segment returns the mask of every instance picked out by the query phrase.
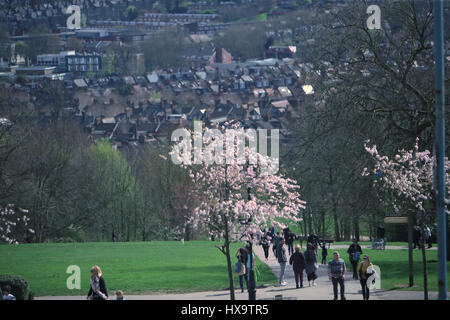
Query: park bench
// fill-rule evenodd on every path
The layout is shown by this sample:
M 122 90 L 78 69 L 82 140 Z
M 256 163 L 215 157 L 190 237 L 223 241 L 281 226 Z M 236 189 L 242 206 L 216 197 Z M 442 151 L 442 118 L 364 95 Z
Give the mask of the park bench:
M 385 250 L 386 240 L 385 238 L 373 238 L 372 241 L 372 249 L 375 250 Z

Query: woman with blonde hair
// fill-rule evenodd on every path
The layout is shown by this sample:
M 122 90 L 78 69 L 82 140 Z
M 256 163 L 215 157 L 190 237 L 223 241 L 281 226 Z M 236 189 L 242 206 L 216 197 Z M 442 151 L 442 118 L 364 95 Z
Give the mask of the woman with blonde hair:
M 363 300 L 369 300 L 369 289 L 367 285 L 367 281 L 369 277 L 373 274 L 369 271 L 373 270 L 373 264 L 372 264 L 368 255 L 364 255 L 363 261 L 358 265 L 357 272 L 362 288 Z
M 88 293 L 87 299 L 94 300 L 106 300 L 108 299 L 108 295 L 106 287 L 104 277 L 103 279 L 101 270 L 99 266 L 94 266 L 91 268 L 90 289 Z

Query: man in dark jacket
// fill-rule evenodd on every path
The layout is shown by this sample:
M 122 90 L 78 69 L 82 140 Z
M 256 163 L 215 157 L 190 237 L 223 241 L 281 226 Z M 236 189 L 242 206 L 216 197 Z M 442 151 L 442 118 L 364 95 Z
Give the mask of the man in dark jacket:
M 275 228 L 272 226 L 269 228 L 268 235 L 272 240 L 275 234 Z
M 275 256 L 276 258 L 277 256 L 277 248 L 279 245 L 281 239 L 280 234 L 280 232 L 277 232 L 275 236 L 273 238 L 273 252 Z
M 286 243 L 288 247 L 288 251 L 289 255 L 292 255 L 294 252 L 294 244 L 295 234 L 293 232 L 289 231 L 288 235 L 287 233 Z
M 353 278 L 354 280 L 358 280 L 357 270 L 357 266 L 360 259 L 361 254 L 363 253 L 361 247 L 358 243 L 357 239 L 353 239 L 353 243 L 352 244 L 347 251 L 349 255 L 349 260 L 352 265 L 353 273 Z
M 269 250 L 270 244 L 269 237 L 267 233 L 268 232 L 264 232 L 263 236 L 261 238 L 260 243 L 264 251 L 264 253 L 266 261 L 268 260 L 269 254 Z
M 283 235 L 285 242 L 286 244 L 287 242 L 288 234 L 290 233 L 290 229 L 288 228 L 284 228 L 283 231 Z
M 414 226 L 413 229 L 413 240 L 414 248 L 412 249 L 416 249 L 417 246 L 420 250 L 420 241 L 421 235 L 420 228 L 418 226 Z
M 320 245 L 320 240 L 318 236 L 316 235 L 314 230 L 312 230 L 310 235 L 309 235 L 307 239 L 307 243 L 309 243 L 314 246 L 317 255 L 318 249 L 318 248 Z
M 384 239 L 385 234 L 385 230 L 384 226 L 380 224 L 377 229 L 377 238 L 380 239 Z
M 303 288 L 303 271 L 305 267 L 305 263 L 306 265 L 304 254 L 299 250 L 301 249 L 300 245 L 296 245 L 295 250 L 295 251 L 291 256 L 289 260 L 290 265 L 294 266 L 293 267 L 294 274 L 295 276 L 296 288 L 299 288 L 299 278 L 300 280 L 300 288 Z

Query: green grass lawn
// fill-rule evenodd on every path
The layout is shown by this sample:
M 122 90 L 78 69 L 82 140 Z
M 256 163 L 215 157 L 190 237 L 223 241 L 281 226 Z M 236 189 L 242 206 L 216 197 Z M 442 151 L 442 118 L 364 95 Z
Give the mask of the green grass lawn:
M 87 294 L 89 287 L 89 270 L 92 265 L 99 265 L 103 272 L 108 290 L 122 290 L 128 294 L 141 294 L 153 292 L 187 292 L 216 290 L 228 288 L 228 280 L 225 256 L 214 246 L 216 243 L 205 241 L 193 241 L 187 242 L 183 245 L 179 242 L 151 241 L 153 242 L 78 243 L 21 244 L 17 246 L 7 245 L 0 245 L 0 274 L 14 274 L 23 276 L 30 284 L 30 290 L 34 292 L 36 296 L 53 295 L 82 295 Z M 68 265 L 78 265 L 81 269 L 81 290 L 69 290 L 66 286 L 66 281 L 69 276 L 66 272 Z M 276 278 L 266 264 L 256 261 L 261 275 L 256 284 L 276 284 Z M 233 247 L 233 254 L 240 245 L 236 243 Z M 236 260 L 233 256 L 233 267 Z M 238 287 L 237 276 L 235 282 Z
M 369 255 L 372 263 L 380 267 L 381 275 L 381 284 L 382 288 L 387 290 L 400 288 L 408 285 L 409 279 L 408 250 L 372 250 L 363 248 L 363 253 Z M 406 290 L 423 290 L 423 267 L 421 250 L 415 250 L 413 254 L 413 260 L 414 280 L 415 286 L 412 288 L 403 288 Z M 428 272 L 428 286 L 430 291 L 437 291 L 437 250 L 427 250 Z M 334 251 L 339 251 L 341 256 L 345 261 L 347 266 L 351 271 L 351 266 L 345 249 L 339 249 L 337 250 L 332 247 L 328 250 L 328 255 L 327 260 L 331 259 Z M 450 272 L 450 267 L 448 264 L 446 272 Z M 321 258 L 321 250 L 319 250 L 319 258 Z M 448 284 L 450 287 L 450 278 Z
M 389 242 L 389 241 L 385 244 L 388 246 L 403 246 L 407 247 L 408 246 L 408 242 Z M 349 245 L 353 242 L 351 241 L 342 241 L 340 242 L 335 242 L 332 244 L 339 245 Z M 357 242 L 362 246 L 365 246 L 372 245 L 372 242 L 368 241 L 361 241 Z M 433 246 L 436 246 L 436 244 L 433 244 Z
M 89 287 L 89 271 L 91 266 L 97 264 L 102 268 L 109 291 L 120 289 L 129 294 L 139 294 L 161 292 L 188 292 L 226 289 L 228 285 L 225 256 L 214 247 L 215 243 L 207 241 L 193 241 L 182 244 L 178 242 L 151 241 L 153 242 L 94 243 L 46 244 L 23 244 L 16 246 L 0 245 L 0 274 L 19 274 L 29 281 L 31 290 L 36 296 L 51 295 L 85 295 Z M 382 289 L 400 288 L 408 284 L 408 250 L 377 250 L 363 249 L 364 253 L 369 254 L 373 263 L 381 267 Z M 437 250 L 427 251 L 429 287 L 431 291 L 437 291 Z M 78 265 L 81 269 L 81 290 L 67 290 L 66 285 L 67 276 L 66 270 L 69 265 Z M 414 255 L 415 286 L 411 290 L 423 290 L 422 260 L 420 250 L 415 250 Z M 256 285 L 276 283 L 276 278 L 267 266 L 258 260 L 257 265 L 262 274 Z M 338 249 L 340 253 L 351 269 L 345 249 Z M 335 251 L 332 246 L 327 259 L 331 259 L 332 252 Z M 233 253 L 238 248 L 239 244 L 234 244 Z M 234 283 L 238 286 L 237 276 Z M 236 260 L 232 258 L 233 265 Z M 319 259 L 321 254 L 319 249 Z

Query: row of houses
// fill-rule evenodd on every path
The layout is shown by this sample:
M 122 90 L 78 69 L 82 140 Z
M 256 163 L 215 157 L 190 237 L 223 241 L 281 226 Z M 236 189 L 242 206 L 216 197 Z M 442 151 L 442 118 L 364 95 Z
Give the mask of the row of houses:
M 307 78 L 301 76 L 308 71 L 308 66 L 295 64 L 291 59 L 278 60 L 274 59 L 248 61 L 244 63 L 214 63 L 206 67 L 178 69 L 162 69 L 143 75 L 119 77 L 115 76 L 96 79 L 87 79 L 81 78 L 73 80 L 73 88 L 75 103 L 73 111 L 75 119 L 96 138 L 107 138 L 118 144 L 159 141 L 168 142 L 173 129 L 179 127 L 192 127 L 192 121 L 199 120 L 210 126 L 232 121 L 237 121 L 247 128 L 279 129 L 285 142 L 290 140 L 288 128 L 289 120 L 295 117 L 299 104 L 313 94 Z M 124 97 L 119 95 L 115 89 L 121 80 L 132 87 L 132 95 Z

